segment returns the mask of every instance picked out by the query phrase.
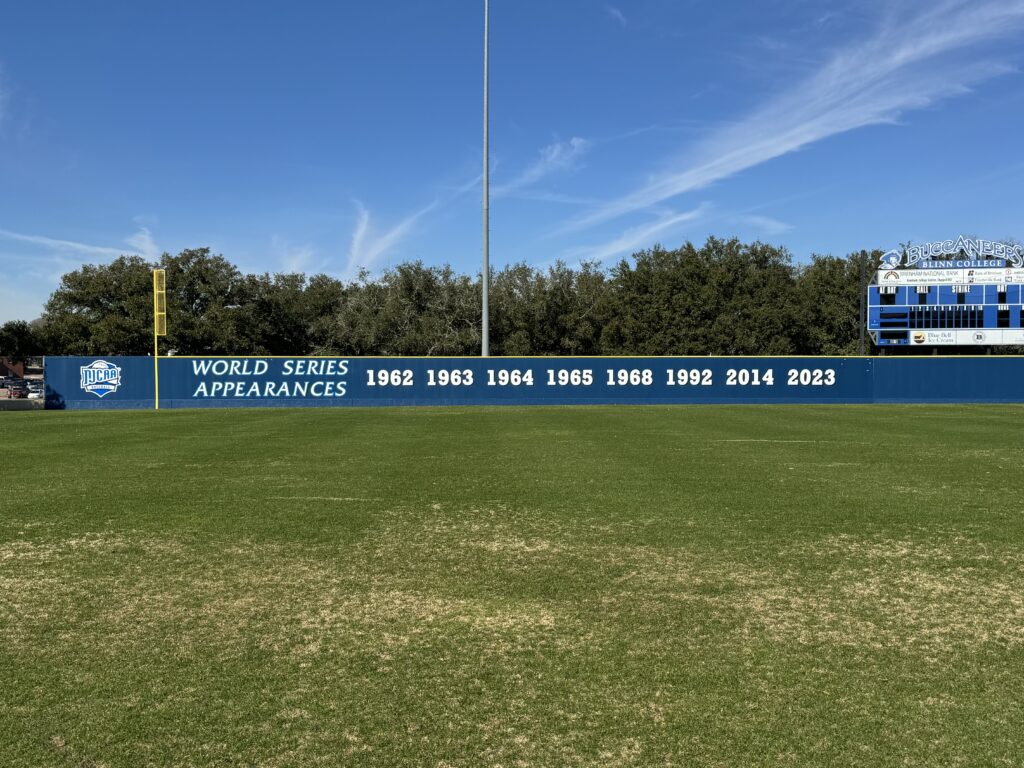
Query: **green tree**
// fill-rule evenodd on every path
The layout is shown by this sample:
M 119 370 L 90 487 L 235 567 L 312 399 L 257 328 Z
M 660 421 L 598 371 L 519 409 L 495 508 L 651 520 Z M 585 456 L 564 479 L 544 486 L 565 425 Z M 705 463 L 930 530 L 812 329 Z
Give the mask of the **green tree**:
M 797 353 L 796 341 L 798 322 L 794 273 L 790 255 L 786 250 L 762 243 L 744 244 L 735 239 L 727 241 L 710 238 L 702 250 L 709 267 L 710 286 L 719 303 L 711 328 L 713 354 L 732 355 L 783 355 Z
M 633 255 L 632 264 L 625 259 L 612 269 L 605 316 L 609 317 L 601 333 L 601 347 L 604 354 L 697 355 L 789 354 L 795 351 L 793 332 L 797 317 L 791 256 L 783 249 L 760 243 L 744 244 L 735 239 L 726 240 L 711 238 L 699 249 L 689 243 L 672 252 L 659 246 Z
M 810 263 L 799 270 L 797 280 L 800 338 L 800 353 L 811 355 L 842 355 L 857 354 L 859 350 L 861 292 L 867 289 L 861 283 L 861 259 L 866 261 L 865 275 L 870 275 L 882 253 L 861 251 L 844 258 L 814 255 Z
M 64 275 L 59 286 L 47 302 L 43 315 L 45 348 L 48 354 L 93 355 L 144 355 L 152 352 L 152 266 L 138 256 L 123 256 L 106 265 L 88 265 Z
M 538 271 L 523 263 L 508 266 L 492 275 L 489 297 L 490 301 L 490 321 L 491 343 L 494 354 L 508 356 L 542 354 L 542 327 L 545 301 L 543 279 Z
M 307 324 L 308 348 L 312 353 L 323 354 L 330 335 L 331 320 L 341 308 L 345 297 L 345 288 L 341 281 L 324 274 L 317 274 L 310 278 L 306 287 L 303 298 L 305 305 L 305 320 Z
M 600 353 L 601 330 L 607 322 L 610 309 L 609 284 L 604 273 L 596 262 L 585 262 L 578 271 L 569 269 L 559 262 L 549 273 L 549 305 L 554 307 L 560 328 L 558 353 L 573 355 L 595 355 Z
M 238 269 L 221 255 L 212 255 L 209 248 L 185 249 L 176 255 L 164 254 L 159 265 L 166 270 L 168 308 L 168 335 L 162 347 L 177 354 L 214 355 L 244 354 L 250 352 L 251 339 L 257 334 L 252 328 L 253 318 L 250 311 L 251 293 L 245 279 Z
M 690 243 L 671 252 L 659 246 L 634 254 L 632 261 L 622 260 L 612 268 L 607 303 L 608 319 L 601 332 L 601 350 L 603 354 L 663 355 L 668 354 L 691 355 L 710 354 L 716 352 L 709 339 L 710 329 L 719 307 L 720 299 L 712 286 L 704 256 Z
M 577 271 L 559 261 L 545 272 L 520 264 L 508 266 L 495 274 L 492 281 L 492 345 L 497 355 L 580 355 L 597 354 L 599 347 L 600 332 L 604 319 L 607 284 L 604 274 L 595 263 L 586 263 Z
M 672 251 L 658 246 L 637 253 L 606 270 L 591 262 L 574 269 L 560 262 L 545 270 L 518 263 L 495 272 L 491 284 L 491 349 L 498 355 L 670 355 L 849 354 L 856 351 L 859 337 L 860 258 L 877 261 L 878 251 L 846 257 L 814 256 L 809 264 L 797 267 L 786 250 L 766 244 L 709 238 L 700 248 L 689 242 Z M 366 273 L 346 285 L 326 275 L 278 274 L 246 275 L 221 255 L 201 247 L 163 255 L 159 263 L 167 272 L 169 334 L 160 348 L 180 354 L 476 355 L 480 347 L 480 280 L 443 267 L 428 267 L 420 262 L 403 263 L 375 278 Z M 36 346 L 49 354 L 148 354 L 152 347 L 151 268 L 143 259 L 125 256 L 103 266 L 88 265 L 65 275 L 46 306 Z
M 30 358 L 42 355 L 42 342 L 34 327 L 26 321 L 14 320 L 3 324 L 0 328 L 0 358 L 5 358 L 18 363 L 24 363 Z
M 369 355 L 473 355 L 479 348 L 480 299 L 478 290 L 468 276 L 456 274 L 450 267 L 426 267 L 419 261 L 402 264 L 373 280 L 368 273 L 363 273 L 358 281 L 346 287 L 340 306 L 328 323 L 316 326 L 321 338 L 320 352 L 336 354 Z
M 344 291 L 341 283 L 325 275 L 318 275 L 308 281 L 303 274 L 265 274 L 260 276 L 247 276 L 245 290 L 249 300 L 246 310 L 251 322 L 249 329 L 249 353 L 280 355 L 304 354 L 319 346 L 320 320 L 339 310 Z

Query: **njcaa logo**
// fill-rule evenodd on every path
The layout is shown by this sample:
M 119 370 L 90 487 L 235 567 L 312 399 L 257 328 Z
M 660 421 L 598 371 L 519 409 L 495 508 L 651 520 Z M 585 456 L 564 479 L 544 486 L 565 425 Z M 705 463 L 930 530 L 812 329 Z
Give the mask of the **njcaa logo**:
M 115 393 L 121 384 L 121 368 L 107 361 L 99 360 L 80 368 L 81 374 L 81 388 L 85 391 L 96 395 L 101 398 L 108 394 Z

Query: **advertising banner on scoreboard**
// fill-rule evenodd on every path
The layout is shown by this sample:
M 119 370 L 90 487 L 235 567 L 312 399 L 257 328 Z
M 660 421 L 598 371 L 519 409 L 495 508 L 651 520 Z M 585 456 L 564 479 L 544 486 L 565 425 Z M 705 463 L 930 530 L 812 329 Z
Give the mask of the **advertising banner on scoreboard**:
M 909 332 L 912 344 L 918 345 L 941 346 L 998 345 L 1024 346 L 1024 329 L 979 329 L 977 330 L 946 330 L 942 331 L 926 330 L 917 330 Z
M 877 285 L 918 286 L 943 285 L 1000 285 L 1024 283 L 1024 269 L 1012 268 L 981 268 L 977 269 L 919 269 L 885 270 L 878 272 L 876 279 Z
M 938 402 L 1024 402 L 1024 357 L 949 358 L 939 366 L 936 358 L 492 358 L 306 358 L 255 357 L 247 358 L 160 358 L 155 372 L 152 357 L 50 357 L 46 359 L 47 409 L 142 409 L 161 408 L 527 405 Z M 935 378 L 940 370 L 943 377 L 956 370 L 956 391 Z

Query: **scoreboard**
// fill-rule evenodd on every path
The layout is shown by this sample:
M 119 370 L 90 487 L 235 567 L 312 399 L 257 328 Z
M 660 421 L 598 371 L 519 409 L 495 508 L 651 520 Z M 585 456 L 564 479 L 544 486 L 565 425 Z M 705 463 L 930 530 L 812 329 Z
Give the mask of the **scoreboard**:
M 884 254 L 879 268 L 867 289 L 867 329 L 873 342 L 879 347 L 908 346 L 975 346 L 1024 345 L 1024 247 L 991 241 L 961 239 L 917 246 Z

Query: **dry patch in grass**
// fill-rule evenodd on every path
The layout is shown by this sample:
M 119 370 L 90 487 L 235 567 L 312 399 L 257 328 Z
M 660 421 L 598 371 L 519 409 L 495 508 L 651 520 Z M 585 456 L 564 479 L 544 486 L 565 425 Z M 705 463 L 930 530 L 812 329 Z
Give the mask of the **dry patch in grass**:
M 623 583 L 631 588 L 619 595 L 623 600 L 670 600 L 708 604 L 736 617 L 745 635 L 765 634 L 774 642 L 939 651 L 991 642 L 1014 646 L 1024 643 L 1024 556 L 1016 551 L 986 547 L 959 536 L 919 541 L 850 536 L 829 538 L 817 544 L 790 548 L 780 554 L 789 567 L 765 567 L 663 550 L 618 550 L 605 556 L 607 561 L 631 564 Z
M 449 731 L 477 734 L 480 765 L 648 765 L 652 734 L 669 728 L 691 704 L 643 687 L 632 688 L 607 667 L 591 681 L 575 681 L 578 710 L 556 709 L 565 733 L 542 739 L 548 725 L 529 708 L 555 684 L 539 672 L 573 668 L 570 659 L 613 659 L 632 668 L 704 658 L 721 646 L 817 646 L 899 650 L 929 658 L 990 643 L 1024 644 L 1024 556 L 1007 548 L 980 545 L 959 534 L 903 538 L 839 536 L 790 545 L 745 561 L 727 551 L 615 543 L 638 523 L 547 522 L 526 512 L 482 509 L 467 512 L 382 512 L 382 526 L 344 549 L 244 540 L 202 543 L 129 531 L 99 532 L 32 542 L 20 539 L 0 545 L 0 643 L 19 653 L 66 658 L 142 659 L 155 647 L 178 659 L 230 662 L 257 651 L 273 669 L 290 669 L 296 680 L 348 681 L 353 697 L 382 681 L 400 680 L 414 700 L 436 697 L 449 714 Z M 276 703 L 272 727 L 289 738 L 260 764 L 282 766 L 370 756 L 383 748 L 380 735 L 339 740 L 321 725 L 341 693 L 299 687 Z M 426 578 L 467 557 L 476 563 L 468 578 L 484 581 L 503 569 L 520 574 L 555 565 L 577 569 L 597 588 L 557 599 L 526 598 L 481 588 L 477 596 L 455 577 L 448 581 Z M 633 722 L 644 736 L 618 732 L 581 751 L 587 708 L 601 709 L 610 721 Z M 440 743 L 437 723 L 409 721 L 387 738 L 416 743 L 428 752 Z M 499 712 L 481 704 L 464 711 L 464 696 L 475 684 L 509 697 Z M 203 692 L 194 686 L 177 689 L 161 703 L 170 711 L 201 699 Z M 950 697 L 929 693 L 914 704 L 926 713 L 951 709 Z M 484 670 L 503 670 L 504 683 L 478 681 Z M 539 659 L 536 673 L 522 672 L 523 658 Z
M 78 553 L 111 553 L 128 549 L 129 541 L 122 535 L 117 535 L 109 533 L 85 533 L 77 537 L 57 540 L 44 543 L 26 540 L 13 540 L 0 544 L 0 561 L 16 560 L 31 563 L 39 563 L 56 560 Z
M 387 656 L 396 649 L 454 631 L 468 633 L 493 653 L 538 643 L 567 648 L 613 631 L 625 612 L 650 623 L 667 614 L 710 613 L 735 626 L 741 637 L 762 636 L 774 642 L 938 651 L 990 642 L 1012 645 L 1024 644 L 1024 554 L 980 546 L 959 535 L 916 540 L 843 536 L 783 549 L 772 566 L 729 560 L 682 548 L 602 544 L 603 534 L 511 519 L 484 512 L 451 522 L 420 520 L 406 529 L 397 515 L 384 532 L 354 545 L 348 555 L 328 557 L 297 546 L 249 542 L 199 552 L 176 539 L 103 531 L 44 543 L 16 540 L 0 545 L 0 639 L 17 644 L 28 642 L 41 625 L 65 618 L 86 643 L 100 640 L 107 653 L 168 631 L 186 655 L 198 637 L 235 647 L 258 635 L 260 647 L 294 657 L 315 657 L 328 649 L 357 648 Z M 491 564 L 484 568 L 523 570 L 568 561 L 603 588 L 572 603 L 511 597 L 467 598 L 417 584 L 417 575 L 444 567 L 445 557 L 468 549 Z M 403 557 L 411 563 L 408 576 L 401 575 Z
M 100 652 L 115 653 L 158 636 L 175 639 L 178 653 L 188 654 L 195 640 L 205 638 L 226 647 L 239 646 L 257 637 L 261 648 L 294 656 L 315 656 L 328 647 L 387 653 L 389 649 L 459 630 L 473 634 L 482 646 L 509 649 L 561 630 L 564 620 L 549 604 L 538 601 L 456 598 L 449 595 L 385 586 L 371 564 L 383 556 L 381 540 L 356 548 L 347 559 L 319 557 L 300 547 L 242 541 L 216 551 L 194 549 L 172 538 L 160 539 L 127 533 L 100 533 L 41 544 L 15 540 L 0 547 L 0 638 L 17 645 L 29 641 L 41 625 L 63 619 L 83 645 L 101 639 Z

